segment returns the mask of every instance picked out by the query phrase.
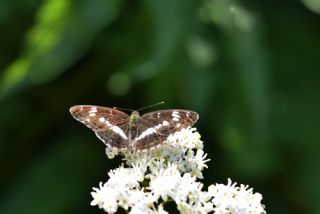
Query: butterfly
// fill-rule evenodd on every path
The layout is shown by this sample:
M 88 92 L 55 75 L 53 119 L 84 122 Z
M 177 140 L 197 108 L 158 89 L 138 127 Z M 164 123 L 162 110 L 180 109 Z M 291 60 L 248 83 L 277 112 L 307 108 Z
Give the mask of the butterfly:
M 94 131 L 97 137 L 108 146 L 121 150 L 131 149 L 138 151 L 147 151 L 163 143 L 167 138 L 170 135 L 185 128 L 191 127 L 195 124 L 199 117 L 197 113 L 189 110 L 175 109 L 154 111 L 154 112 L 147 113 L 140 116 L 139 111 L 134 111 L 129 115 L 121 111 L 113 108 L 89 105 L 77 105 L 70 108 L 70 112 L 73 117 Z

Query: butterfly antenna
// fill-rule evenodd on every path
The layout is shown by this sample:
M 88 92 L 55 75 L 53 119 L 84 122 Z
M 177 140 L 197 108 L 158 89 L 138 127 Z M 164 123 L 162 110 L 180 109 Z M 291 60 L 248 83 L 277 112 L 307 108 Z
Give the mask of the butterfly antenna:
M 113 109 L 121 110 L 125 111 L 129 111 L 133 112 L 135 110 L 130 109 L 117 107 L 113 107 Z
M 161 102 L 159 102 L 152 105 L 141 108 L 136 111 L 139 111 L 149 108 L 162 104 L 166 103 L 163 101 Z

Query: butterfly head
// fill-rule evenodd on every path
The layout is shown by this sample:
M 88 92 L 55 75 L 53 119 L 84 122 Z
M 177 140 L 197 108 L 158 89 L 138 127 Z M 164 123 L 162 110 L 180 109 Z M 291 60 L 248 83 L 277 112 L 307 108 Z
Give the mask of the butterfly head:
M 130 127 L 134 126 L 138 124 L 140 120 L 140 115 L 138 111 L 133 111 L 130 116 L 129 125 Z

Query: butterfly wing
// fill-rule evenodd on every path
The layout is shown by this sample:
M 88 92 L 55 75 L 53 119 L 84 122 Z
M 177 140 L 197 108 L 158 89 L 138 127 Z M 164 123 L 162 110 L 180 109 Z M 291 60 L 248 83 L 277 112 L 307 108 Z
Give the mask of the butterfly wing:
M 156 146 L 162 143 L 166 138 L 166 136 L 158 134 L 156 130 L 156 129 L 152 127 L 150 127 L 145 123 L 141 121 L 141 123 L 137 126 L 130 130 L 130 132 L 132 137 L 132 141 L 131 146 L 138 151 L 147 150 Z
M 127 133 L 126 126 L 129 120 L 129 116 L 125 113 L 112 108 L 102 107 L 98 106 L 84 105 L 77 105 L 79 106 L 74 106 L 70 108 L 70 112 L 74 118 L 96 132 L 96 134 L 100 140 L 101 140 L 106 144 L 112 147 L 119 148 L 119 149 L 127 147 L 128 138 L 126 134 Z
M 162 110 L 148 113 L 141 116 L 140 123 L 140 130 L 137 131 L 137 133 L 133 139 L 132 146 L 138 150 L 142 150 L 151 148 L 159 144 L 163 143 L 168 136 L 176 132 L 182 130 L 180 129 L 191 127 L 198 119 L 198 114 L 195 112 L 187 110 L 173 109 L 175 110 Z
M 112 127 L 109 129 L 102 132 L 95 132 L 97 137 L 107 145 L 120 150 L 125 149 L 128 147 L 128 136 L 124 133 L 128 133 L 128 127 L 125 122 L 125 124 L 121 124 L 117 126 Z

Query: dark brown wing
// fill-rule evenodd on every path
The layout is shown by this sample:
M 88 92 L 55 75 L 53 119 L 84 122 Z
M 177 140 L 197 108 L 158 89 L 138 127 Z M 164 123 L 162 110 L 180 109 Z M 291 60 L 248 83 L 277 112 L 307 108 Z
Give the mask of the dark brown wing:
M 141 116 L 141 121 L 149 127 L 151 127 L 155 128 L 158 134 L 162 135 L 167 136 L 176 132 L 184 128 L 191 127 L 198 119 L 198 114 L 195 112 L 187 110 L 174 109 L 172 110 L 162 110 L 148 113 Z
M 198 114 L 195 112 L 187 110 L 174 109 L 172 110 L 162 110 L 149 113 L 142 115 L 140 121 L 140 129 L 132 140 L 133 147 L 140 150 L 151 148 L 159 144 L 163 143 L 168 136 L 184 128 L 191 127 L 198 119 Z
M 105 144 L 115 148 L 121 149 L 127 147 L 128 143 L 128 135 L 127 137 L 128 130 L 126 130 L 128 121 L 129 121 L 129 117 L 127 114 L 112 108 L 102 107 L 98 106 L 84 105 L 75 106 L 70 108 L 70 112 L 74 118 L 84 124 L 91 129 L 96 132 L 97 137 L 105 143 Z
M 129 132 L 127 123 L 112 127 L 109 129 L 105 131 L 101 132 L 95 132 L 97 137 L 107 145 L 108 145 L 114 148 L 120 149 L 127 149 L 129 145 L 128 136 L 129 135 L 125 134 Z
M 127 123 L 129 121 L 129 117 L 130 116 L 125 113 L 118 110 L 112 108 L 96 106 L 88 105 L 77 105 L 79 106 L 74 106 L 70 108 L 70 112 L 74 118 L 84 124 L 88 127 L 94 131 L 99 132 L 108 130 L 113 126 L 117 126 L 121 124 Z

